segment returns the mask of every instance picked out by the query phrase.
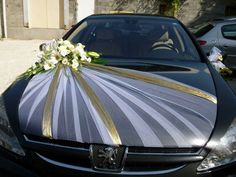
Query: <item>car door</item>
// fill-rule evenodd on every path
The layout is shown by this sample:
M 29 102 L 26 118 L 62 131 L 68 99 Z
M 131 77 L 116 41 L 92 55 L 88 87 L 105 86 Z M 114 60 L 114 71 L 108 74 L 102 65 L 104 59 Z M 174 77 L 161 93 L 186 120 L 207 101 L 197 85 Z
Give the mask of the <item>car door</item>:
M 219 26 L 219 30 L 218 34 L 219 38 L 219 46 L 221 50 L 227 54 L 227 58 L 225 59 L 225 63 L 228 67 L 236 69 L 236 22 L 233 24 L 223 24 Z

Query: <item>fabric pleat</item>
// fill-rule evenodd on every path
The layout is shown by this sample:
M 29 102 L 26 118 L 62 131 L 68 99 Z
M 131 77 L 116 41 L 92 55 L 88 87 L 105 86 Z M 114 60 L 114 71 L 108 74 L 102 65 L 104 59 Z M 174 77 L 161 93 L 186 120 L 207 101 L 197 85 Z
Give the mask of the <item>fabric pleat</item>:
M 204 145 L 209 138 L 215 124 L 217 104 L 211 100 L 216 100 L 215 96 L 191 86 L 188 88 L 204 93 L 200 96 L 179 90 L 180 86 L 176 89 L 153 83 L 140 79 L 129 77 L 125 77 L 125 74 L 120 75 L 112 72 L 108 72 L 104 69 L 95 69 L 91 67 L 83 67 L 77 73 L 68 68 L 63 68 L 58 71 L 56 79 L 55 77 L 57 70 L 35 75 L 30 81 L 24 92 L 19 105 L 19 119 L 21 128 L 23 133 L 42 137 L 42 136 L 59 140 L 73 141 L 83 143 L 88 143 L 148 147 L 192 147 Z M 180 85 L 182 84 L 176 81 L 154 74 L 147 74 L 146 77 L 152 77 L 152 80 L 165 80 L 169 83 Z M 49 116 L 50 120 L 46 127 L 48 127 L 52 134 L 44 133 L 45 126 L 43 123 L 45 120 L 44 115 L 45 109 L 50 112 Z M 50 109 L 45 108 L 53 81 L 54 81 L 53 94 L 50 99 Z M 142 72 L 135 71 L 138 75 L 142 75 Z M 184 88 L 189 87 L 185 83 Z M 133 77 L 134 71 L 129 71 L 131 72 Z M 204 95 L 209 95 L 205 98 L 204 99 Z

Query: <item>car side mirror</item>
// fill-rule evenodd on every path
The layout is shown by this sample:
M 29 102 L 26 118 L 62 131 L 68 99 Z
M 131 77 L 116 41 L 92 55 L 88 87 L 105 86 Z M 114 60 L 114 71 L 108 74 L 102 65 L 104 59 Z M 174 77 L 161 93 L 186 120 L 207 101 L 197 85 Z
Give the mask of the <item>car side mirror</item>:
M 40 43 L 39 50 L 41 51 L 45 50 L 46 44 L 47 43 L 42 43 L 41 45 Z

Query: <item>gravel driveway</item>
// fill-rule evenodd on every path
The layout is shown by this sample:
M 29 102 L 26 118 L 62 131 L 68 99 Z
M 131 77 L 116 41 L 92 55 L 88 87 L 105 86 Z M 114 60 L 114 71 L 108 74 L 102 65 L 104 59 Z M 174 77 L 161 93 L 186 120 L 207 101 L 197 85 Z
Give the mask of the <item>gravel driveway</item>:
M 36 40 L 4 40 L 0 41 L 0 94 L 14 81 L 16 77 L 30 67 L 33 62 L 37 59 L 36 55 L 40 44 L 46 41 Z

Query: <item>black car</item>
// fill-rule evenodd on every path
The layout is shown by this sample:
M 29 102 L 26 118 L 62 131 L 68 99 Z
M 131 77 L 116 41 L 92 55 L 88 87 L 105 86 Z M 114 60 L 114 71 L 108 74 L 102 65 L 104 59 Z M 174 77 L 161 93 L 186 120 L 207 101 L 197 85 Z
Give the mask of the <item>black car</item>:
M 63 77 L 54 88 L 63 91 L 52 92 L 56 99 L 51 102 L 44 101 L 52 80 L 52 72 L 40 74 L 29 78 L 21 78 L 16 81 L 0 96 L 0 176 L 44 176 L 104 176 L 145 176 L 168 177 L 195 177 L 199 176 L 212 177 L 236 177 L 236 100 L 235 95 L 224 80 L 211 65 L 195 40 L 183 24 L 174 18 L 146 15 L 116 14 L 110 15 L 91 15 L 70 29 L 63 39 L 70 41 L 74 44 L 82 43 L 87 51 L 95 51 L 101 54 L 101 58 L 106 61 L 105 66 L 97 67 L 90 66 L 81 70 L 82 77 L 70 77 L 71 73 L 65 69 L 62 73 Z M 41 115 L 45 113 L 44 104 L 50 107 L 49 122 L 45 122 Z M 102 111 L 101 107 L 95 106 L 96 100 L 100 100 L 106 111 Z M 49 128 L 49 133 L 45 131 L 45 127 Z M 103 118 L 108 116 L 110 120 Z

